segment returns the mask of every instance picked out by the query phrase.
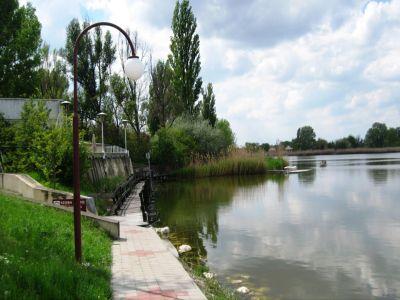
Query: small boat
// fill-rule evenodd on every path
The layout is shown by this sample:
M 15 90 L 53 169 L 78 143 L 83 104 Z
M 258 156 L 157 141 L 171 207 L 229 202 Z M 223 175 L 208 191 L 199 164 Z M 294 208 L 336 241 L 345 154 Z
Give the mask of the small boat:
M 326 167 L 327 165 L 327 164 L 326 160 L 322 160 L 320 163 L 320 167 Z
M 287 175 L 288 174 L 297 170 L 297 166 L 287 166 L 285 168 L 284 166 L 284 171 Z
M 297 166 L 288 166 L 284 167 L 284 170 L 289 171 L 297 170 Z

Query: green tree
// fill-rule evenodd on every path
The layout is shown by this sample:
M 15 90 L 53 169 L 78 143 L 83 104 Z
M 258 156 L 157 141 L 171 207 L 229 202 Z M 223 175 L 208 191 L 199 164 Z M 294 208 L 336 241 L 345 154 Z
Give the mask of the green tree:
M 35 9 L 29 3 L 25 6 L 19 7 L 18 0 L 6 0 L 0 2 L 0 97 L 29 97 L 33 95 L 37 87 L 38 79 L 37 69 L 40 64 L 41 25 L 35 13 Z
M 384 143 L 386 147 L 393 147 L 400 146 L 400 128 L 389 128 L 385 136 L 385 141 Z
M 348 138 L 342 138 L 335 141 L 335 149 L 347 149 L 352 147 L 351 143 Z
M 224 119 L 219 119 L 216 124 L 216 128 L 221 131 L 223 140 L 223 144 L 225 149 L 228 150 L 228 148 L 235 145 L 235 135 L 230 126 L 230 124 L 228 120 Z
M 49 128 L 48 122 L 49 118 L 49 111 L 46 107 L 44 101 L 35 101 L 31 100 L 24 104 L 21 114 L 21 122 L 16 123 L 15 136 L 15 142 L 17 150 L 13 159 L 13 170 L 18 171 L 25 170 L 31 170 L 35 168 L 35 155 L 37 155 L 36 142 L 44 139 L 47 131 Z
M 179 112 L 193 116 L 197 115 L 199 110 L 198 103 L 198 98 L 201 90 L 202 80 L 199 75 L 201 68 L 199 47 L 200 43 L 198 34 L 196 33 L 197 23 L 188 0 L 182 0 L 182 2 L 177 1 L 173 15 L 172 24 L 172 30 L 173 34 L 170 47 L 171 53 L 168 58 L 170 64 L 172 69 L 172 83 L 174 94 L 179 108 Z
M 216 110 L 215 105 L 215 95 L 213 91 L 213 88 L 212 83 L 209 83 L 206 90 L 202 89 L 202 95 L 203 97 L 201 111 L 202 115 L 205 120 L 208 120 L 211 126 L 214 127 L 217 120 Z
M 268 143 L 263 143 L 259 146 L 266 152 L 268 152 L 270 148 L 270 144 Z
M 43 99 L 64 99 L 67 97 L 68 87 L 68 80 L 66 72 L 66 66 L 65 62 L 61 59 L 60 51 L 54 50 L 50 54 L 50 48 L 48 44 L 44 44 L 42 48 L 42 64 L 39 70 L 39 83 L 38 88 L 36 94 L 37 97 Z
M 325 139 L 319 138 L 318 138 L 317 142 L 316 140 L 315 148 L 321 150 L 327 149 L 328 147 L 328 143 Z
M 81 89 L 79 103 L 79 112 L 84 121 L 95 120 L 97 114 L 101 112 L 105 106 L 106 97 L 108 92 L 109 78 L 111 74 L 111 66 L 116 59 L 115 55 L 116 49 L 113 43 L 110 32 L 108 30 L 104 36 L 99 26 L 81 38 L 78 50 L 78 61 L 77 80 Z M 82 30 L 90 24 L 86 21 L 81 25 L 77 19 L 73 19 L 69 24 L 67 28 L 67 37 L 65 51 L 65 57 L 70 67 L 71 77 L 73 70 L 73 57 L 75 41 Z
M 297 131 L 297 135 L 295 141 L 296 148 L 302 150 L 306 150 L 313 149 L 315 145 L 316 141 L 315 139 L 316 137 L 314 130 L 311 126 L 306 126 L 299 128 Z
M 349 135 L 347 138 L 348 143 L 349 141 L 350 147 L 351 148 L 355 148 L 362 147 L 363 145 L 363 140 L 359 137 L 361 136 L 354 137 L 353 135 Z
M 367 132 L 365 138 L 365 144 L 369 147 L 384 147 L 385 145 L 385 140 L 387 132 L 387 128 L 386 124 L 383 123 L 375 122 L 372 126 Z
M 147 123 L 150 132 L 153 136 L 157 130 L 166 126 L 167 122 L 172 122 L 174 120 L 175 110 L 172 94 L 171 79 L 171 69 L 168 62 L 158 61 L 155 67 L 151 71 L 151 80 L 149 90 L 148 116 Z

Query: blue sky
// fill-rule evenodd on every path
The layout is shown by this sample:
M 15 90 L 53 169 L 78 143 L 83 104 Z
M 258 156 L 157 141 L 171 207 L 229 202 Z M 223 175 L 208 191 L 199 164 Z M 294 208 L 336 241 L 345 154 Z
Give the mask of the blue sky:
M 310 0 L 198 0 L 191 1 L 197 19 L 201 45 L 202 75 L 204 83 L 213 82 L 216 95 L 218 116 L 229 120 L 237 136 L 238 144 L 248 141 L 259 142 L 272 142 L 289 139 L 295 136 L 297 128 L 304 125 L 311 125 L 319 137 L 334 139 L 350 134 L 363 136 L 374 121 L 384 122 L 391 126 L 400 126 L 400 0 L 387 1 L 335 0 L 330 1 Z M 63 47 L 65 40 L 65 27 L 73 17 L 95 21 L 110 21 L 138 33 L 140 38 L 151 48 L 153 59 L 165 59 L 169 51 L 170 25 L 175 0 L 33 0 L 33 4 L 42 23 L 42 37 L 54 47 Z

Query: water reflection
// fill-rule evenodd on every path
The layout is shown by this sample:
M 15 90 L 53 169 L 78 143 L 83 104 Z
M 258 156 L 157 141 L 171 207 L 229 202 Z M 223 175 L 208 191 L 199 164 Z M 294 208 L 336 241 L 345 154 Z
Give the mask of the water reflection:
M 195 247 L 200 255 L 208 257 L 210 267 L 228 285 L 236 287 L 230 279 L 234 274 L 242 274 L 246 285 L 266 296 L 288 299 L 395 299 L 400 297 L 400 201 L 398 201 L 400 172 L 400 155 L 390 158 L 393 164 L 386 164 L 387 157 L 364 156 L 334 156 L 301 160 L 297 158 L 297 165 L 312 166 L 314 170 L 309 177 L 298 174 L 277 177 L 259 176 L 236 178 L 217 178 L 183 182 L 168 183 L 160 187 L 159 206 L 163 223 L 169 225 L 175 234 Z M 321 158 L 328 161 L 327 168 L 319 168 L 318 162 Z
M 386 169 L 370 169 L 368 170 L 368 174 L 373 180 L 373 182 L 377 184 L 381 184 L 387 182 L 388 178 L 389 171 Z

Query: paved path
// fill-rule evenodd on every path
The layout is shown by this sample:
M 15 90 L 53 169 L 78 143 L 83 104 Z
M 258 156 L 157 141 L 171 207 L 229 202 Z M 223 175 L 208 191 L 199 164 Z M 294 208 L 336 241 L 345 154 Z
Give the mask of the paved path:
M 120 221 L 120 234 L 122 239 L 113 243 L 112 250 L 113 259 L 112 272 L 112 277 L 113 299 L 144 299 L 148 300 L 159 299 L 207 299 L 200 290 L 175 256 L 164 241 L 158 236 L 152 228 L 145 228 L 136 225 L 143 221 L 138 219 L 138 214 L 134 212 L 130 214 L 128 208 L 125 216 L 111 217 Z

